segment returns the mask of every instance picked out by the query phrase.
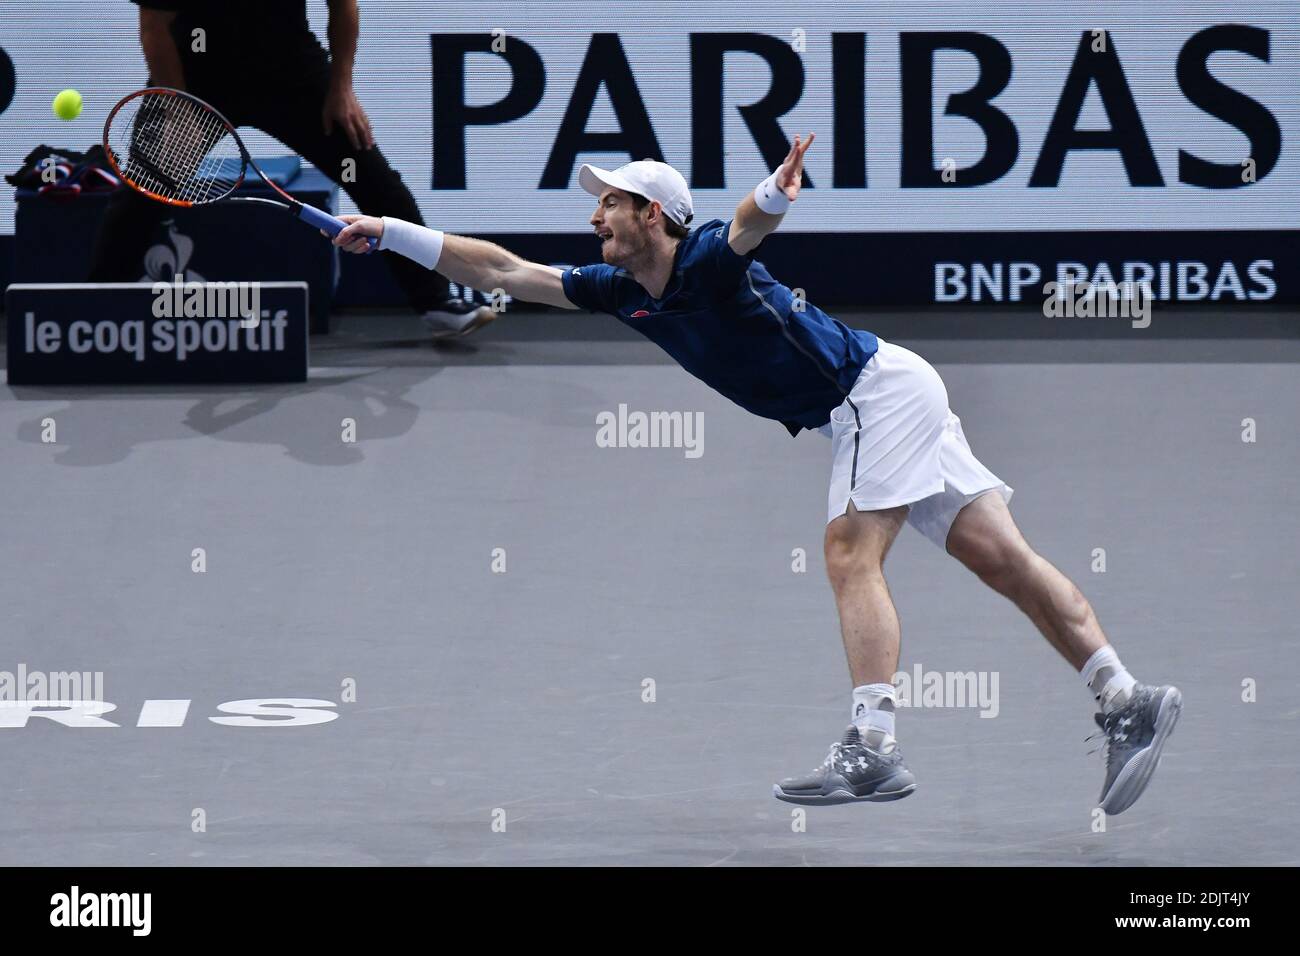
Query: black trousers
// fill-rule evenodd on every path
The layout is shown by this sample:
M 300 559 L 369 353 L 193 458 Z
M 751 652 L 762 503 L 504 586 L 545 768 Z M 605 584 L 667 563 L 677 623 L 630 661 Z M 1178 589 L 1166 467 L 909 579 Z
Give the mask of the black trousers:
M 265 56 L 251 73 L 248 58 L 233 64 L 222 61 L 215 51 L 182 57 L 188 91 L 212 104 L 236 126 L 251 126 L 273 136 L 338 184 L 355 202 L 364 215 L 389 216 L 424 224 L 413 194 L 377 148 L 356 150 L 337 123 L 328 137 L 323 130 L 322 113 L 328 86 L 328 58 L 313 34 L 307 34 L 290 42 L 278 42 L 275 56 Z M 89 281 L 134 281 L 142 275 L 144 257 L 158 224 L 170 213 L 166 205 L 147 199 L 124 186 L 111 196 L 96 237 Z M 425 311 L 448 297 L 448 284 L 442 276 L 392 252 L 381 252 L 414 310 Z M 342 182 L 345 159 L 355 160 L 355 181 Z

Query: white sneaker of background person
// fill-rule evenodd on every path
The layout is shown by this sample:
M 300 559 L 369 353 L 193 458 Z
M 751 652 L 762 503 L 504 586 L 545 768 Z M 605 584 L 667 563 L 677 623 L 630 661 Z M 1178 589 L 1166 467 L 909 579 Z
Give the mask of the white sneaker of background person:
M 480 305 L 454 296 L 450 296 L 433 308 L 422 313 L 421 317 L 432 338 L 436 340 L 464 336 L 492 322 L 497 314 L 486 305 Z

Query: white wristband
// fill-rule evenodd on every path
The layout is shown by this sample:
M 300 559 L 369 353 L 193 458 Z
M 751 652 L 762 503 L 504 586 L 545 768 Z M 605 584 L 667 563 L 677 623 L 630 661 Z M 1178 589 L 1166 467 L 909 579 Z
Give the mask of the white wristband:
M 791 201 L 782 189 L 777 186 L 777 173 L 775 172 L 757 186 L 754 192 L 755 202 L 762 211 L 774 215 L 784 214 L 790 207 Z
M 394 251 L 416 262 L 430 270 L 435 269 L 441 255 L 444 239 L 443 232 L 394 218 L 383 217 L 384 229 L 379 245 L 380 249 Z

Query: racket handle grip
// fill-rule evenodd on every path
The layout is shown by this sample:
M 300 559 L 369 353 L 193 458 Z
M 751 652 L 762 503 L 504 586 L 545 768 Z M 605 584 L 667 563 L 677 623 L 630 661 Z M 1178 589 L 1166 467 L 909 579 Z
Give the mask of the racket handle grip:
M 301 204 L 298 214 L 301 219 L 311 225 L 326 232 L 332 237 L 336 236 L 347 226 L 345 222 L 325 212 L 307 204 Z M 375 250 L 378 244 L 378 239 L 369 236 L 368 241 L 371 253 Z

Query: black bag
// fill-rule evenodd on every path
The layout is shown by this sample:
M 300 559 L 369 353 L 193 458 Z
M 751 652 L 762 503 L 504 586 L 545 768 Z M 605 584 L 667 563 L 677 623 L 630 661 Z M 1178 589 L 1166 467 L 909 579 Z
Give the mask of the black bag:
M 96 144 L 84 152 L 42 144 L 30 152 L 17 172 L 5 175 L 5 180 L 17 188 L 31 190 L 57 198 L 71 198 L 83 192 L 102 192 L 111 191 L 120 185 L 120 178 L 113 172 L 101 144 Z M 52 158 L 55 181 L 49 182 L 47 171 Z

